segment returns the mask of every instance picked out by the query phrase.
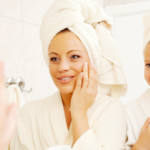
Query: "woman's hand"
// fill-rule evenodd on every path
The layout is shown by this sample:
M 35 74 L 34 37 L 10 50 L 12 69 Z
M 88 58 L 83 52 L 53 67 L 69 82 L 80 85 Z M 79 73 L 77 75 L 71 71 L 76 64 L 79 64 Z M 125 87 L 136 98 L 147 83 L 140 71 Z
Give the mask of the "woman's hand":
M 89 66 L 89 70 L 88 72 L 88 67 L 87 62 L 86 62 L 83 68 L 83 72 L 80 73 L 78 77 L 76 87 L 73 94 L 71 101 L 71 113 L 87 113 L 88 108 L 92 105 L 94 101 L 97 94 L 97 73 L 96 68 L 92 62 Z
M 150 122 L 150 118 L 148 118 L 145 123 L 141 130 L 141 131 L 138 141 L 136 142 L 132 148 L 132 150 L 150 150 L 150 125 L 149 127 Z
M 15 128 L 15 124 L 16 112 L 17 108 L 16 104 L 8 105 L 7 106 L 6 100 L 6 96 L 4 83 L 5 79 L 4 72 L 4 63 L 0 63 L 0 150 L 2 150 L 8 145 L 11 138 L 13 134 Z
M 94 65 L 92 64 L 90 64 L 89 71 L 88 70 L 88 66 L 86 62 L 83 69 L 83 71 L 78 77 L 76 87 L 73 94 L 71 101 L 71 114 L 72 122 L 73 140 L 73 145 L 88 129 L 89 131 L 89 126 L 88 122 L 87 113 L 88 108 L 92 105 L 94 101 L 97 94 L 97 72 Z

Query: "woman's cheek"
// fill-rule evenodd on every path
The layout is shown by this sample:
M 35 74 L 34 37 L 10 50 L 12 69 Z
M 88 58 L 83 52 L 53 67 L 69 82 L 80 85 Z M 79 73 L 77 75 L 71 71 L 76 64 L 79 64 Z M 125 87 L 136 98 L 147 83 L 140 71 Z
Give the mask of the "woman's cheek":
M 73 65 L 74 71 L 75 69 L 77 73 L 78 72 L 79 75 L 81 71 L 82 73 L 83 70 L 84 62 L 79 62 L 81 63 L 77 63 Z
M 145 79 L 150 86 L 150 70 L 148 69 L 149 70 L 145 69 L 145 71 L 144 75 Z
M 57 73 L 57 69 L 56 65 L 50 64 L 49 66 L 49 70 L 50 74 L 52 77 L 53 79 L 54 75 L 55 77 Z

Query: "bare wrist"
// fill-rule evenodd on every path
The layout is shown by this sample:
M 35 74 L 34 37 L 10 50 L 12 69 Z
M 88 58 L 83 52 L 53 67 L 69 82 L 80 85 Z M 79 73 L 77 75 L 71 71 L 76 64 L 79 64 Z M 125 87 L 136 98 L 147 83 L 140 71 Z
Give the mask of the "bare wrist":
M 133 146 L 131 150 L 141 150 L 141 146 L 139 145 L 138 140 Z
M 79 118 L 77 119 L 81 118 L 79 119 L 87 118 L 87 112 L 86 111 L 76 110 L 71 110 L 71 115 L 73 120 L 73 118 Z

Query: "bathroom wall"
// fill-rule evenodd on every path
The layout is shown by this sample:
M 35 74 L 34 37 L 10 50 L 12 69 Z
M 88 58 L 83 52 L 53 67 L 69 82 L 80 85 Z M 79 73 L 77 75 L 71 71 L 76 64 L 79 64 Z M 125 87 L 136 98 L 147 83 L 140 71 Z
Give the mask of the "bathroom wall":
M 8 63 L 9 69 L 6 78 L 11 76 L 15 78 L 20 77 L 24 79 L 26 85 L 25 88 L 26 90 L 33 89 L 31 93 L 23 93 L 24 98 L 26 102 L 39 99 L 50 95 L 55 92 L 57 88 L 54 85 L 50 76 L 49 71 L 46 67 L 45 63 L 42 57 L 41 44 L 39 36 L 39 30 L 42 18 L 45 12 L 54 0 L 0 0 L 0 61 L 4 61 Z M 97 3 L 103 7 L 103 0 L 95 0 Z
M 150 0 L 105 0 L 103 1 L 104 7 L 108 6 L 117 5 L 126 4 L 139 2 L 150 1 Z
M 100 5 L 101 7 L 105 7 L 104 6 L 103 0 L 93 0 Z
M 134 3 L 130 3 L 125 5 L 121 5 L 107 6 L 104 10 L 112 17 L 113 23 L 113 34 L 116 41 L 121 59 L 124 72 L 127 80 L 128 90 L 126 96 L 121 98 L 120 100 L 124 103 L 126 104 L 140 96 L 149 87 L 144 78 L 144 70 L 143 49 L 143 33 L 144 31 L 142 18 L 144 14 L 150 13 L 150 1 L 144 1 L 142 2 Z

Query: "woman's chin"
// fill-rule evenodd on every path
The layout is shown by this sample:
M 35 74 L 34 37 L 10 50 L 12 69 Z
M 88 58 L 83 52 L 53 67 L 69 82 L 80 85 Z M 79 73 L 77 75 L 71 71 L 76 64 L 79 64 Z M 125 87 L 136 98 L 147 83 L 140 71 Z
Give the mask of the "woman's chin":
M 69 87 L 71 86 L 67 87 L 63 87 L 59 88 L 60 92 L 63 94 L 69 94 L 73 93 L 74 89 L 74 87 Z

